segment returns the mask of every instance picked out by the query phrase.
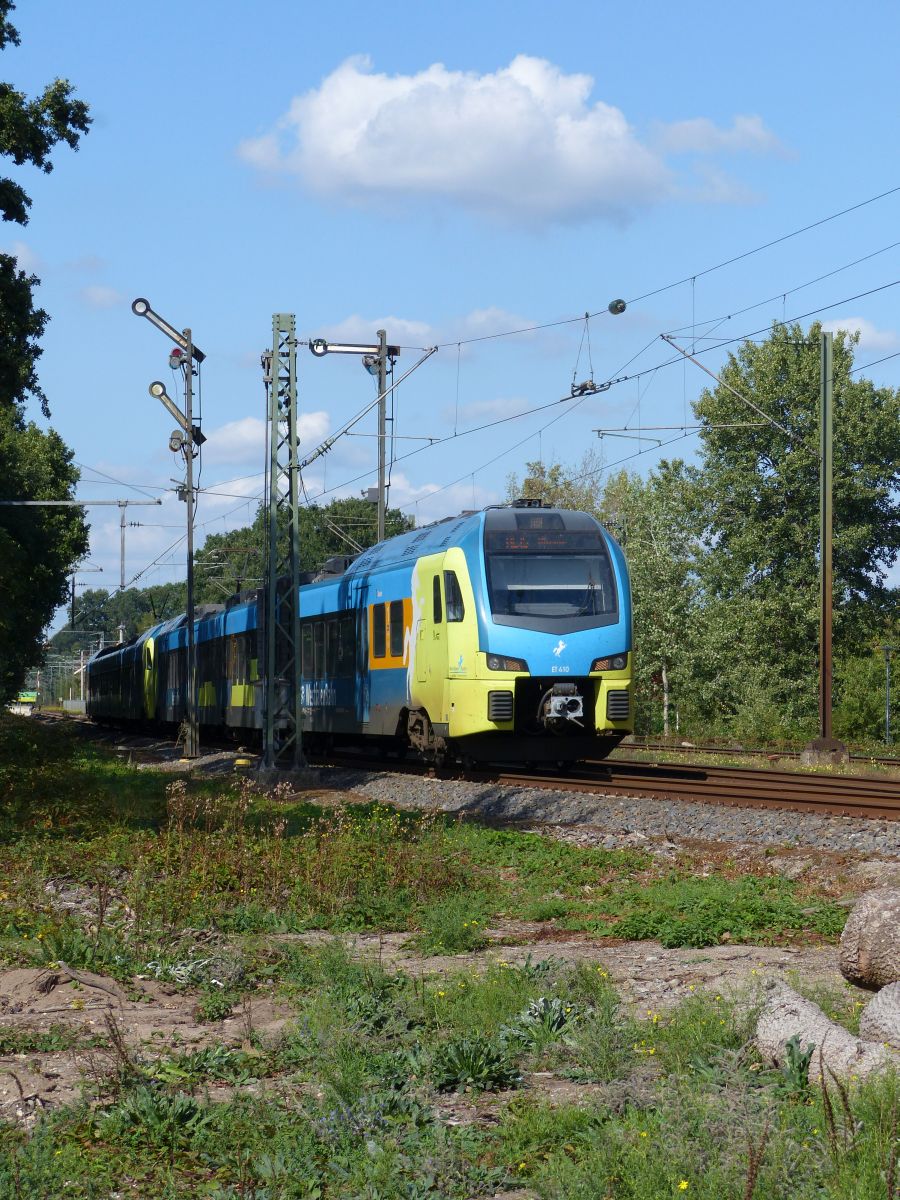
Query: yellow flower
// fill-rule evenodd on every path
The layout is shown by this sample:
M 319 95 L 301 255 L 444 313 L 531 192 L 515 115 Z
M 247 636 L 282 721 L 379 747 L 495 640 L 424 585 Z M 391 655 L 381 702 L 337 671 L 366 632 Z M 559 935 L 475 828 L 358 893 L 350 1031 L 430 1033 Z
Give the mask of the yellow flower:
M 680 1191 L 684 1191 L 688 1190 L 689 1186 L 689 1182 L 683 1179 L 678 1183 L 678 1188 Z
M 444 997 L 445 995 L 445 991 L 441 990 L 439 990 L 436 994 L 440 997 Z
M 639 1137 L 643 1138 L 647 1138 L 649 1136 L 648 1135 L 647 1131 L 640 1131 Z

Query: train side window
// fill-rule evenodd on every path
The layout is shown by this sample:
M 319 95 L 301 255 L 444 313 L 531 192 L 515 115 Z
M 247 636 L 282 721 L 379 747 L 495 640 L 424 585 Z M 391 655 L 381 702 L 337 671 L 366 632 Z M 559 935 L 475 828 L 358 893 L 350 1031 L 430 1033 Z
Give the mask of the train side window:
M 325 661 L 325 622 L 320 620 L 314 621 L 314 674 L 316 678 L 321 678 L 324 673 Z
M 340 674 L 350 676 L 354 675 L 355 667 L 355 640 L 354 631 L 355 627 L 353 614 L 342 618 L 340 622 Z
M 433 620 L 435 624 L 441 623 L 443 618 L 440 579 L 439 575 L 433 576 Z
M 465 614 L 464 604 L 456 572 L 452 571 L 444 571 L 444 583 L 447 619 L 448 623 L 453 622 L 463 622 Z
M 339 625 L 336 619 L 327 621 L 327 642 L 326 665 L 326 675 L 333 676 L 338 673 L 339 645 Z
M 373 606 L 373 645 L 372 652 L 374 658 L 384 658 L 386 654 L 386 605 L 382 603 Z
M 313 631 L 311 623 L 305 622 L 302 626 L 302 674 L 308 677 L 312 676 L 314 672 L 313 641 Z
M 403 657 L 404 641 L 403 614 L 403 601 L 399 600 L 390 603 L 390 654 L 392 658 L 399 658 Z

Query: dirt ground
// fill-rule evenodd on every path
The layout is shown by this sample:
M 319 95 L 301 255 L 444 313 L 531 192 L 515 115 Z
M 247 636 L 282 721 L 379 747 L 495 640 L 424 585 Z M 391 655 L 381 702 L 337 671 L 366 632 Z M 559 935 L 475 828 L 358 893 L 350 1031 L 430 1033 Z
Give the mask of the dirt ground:
M 200 1024 L 196 1014 L 196 995 L 156 981 L 137 979 L 128 989 L 109 978 L 86 971 L 40 968 L 19 968 L 0 973 L 0 1025 L 8 1030 L 45 1032 L 60 1026 L 79 1035 L 79 1044 L 71 1049 L 0 1056 L 0 1117 L 31 1124 L 42 1111 L 73 1102 L 93 1078 L 102 1079 L 114 1071 L 116 1051 L 110 1048 L 111 1032 L 118 1031 L 129 1050 L 150 1057 L 217 1044 L 240 1048 L 252 1035 L 275 1037 L 293 1017 L 290 1004 L 261 992 L 227 1020 Z M 838 969 L 837 946 L 791 947 L 716 946 L 704 949 L 666 949 L 654 942 L 625 942 L 561 933 L 545 923 L 507 922 L 486 931 L 490 944 L 483 950 L 462 955 L 418 956 L 409 946 L 408 934 L 347 935 L 343 940 L 353 954 L 417 976 L 439 976 L 461 971 L 483 972 L 495 963 L 519 964 L 543 959 L 602 965 L 624 1001 L 638 1017 L 667 1008 L 695 991 L 710 990 L 725 997 L 742 994 L 771 977 L 796 983 L 848 989 Z M 442 1102 L 448 1122 L 490 1121 L 490 1100 L 450 1099 Z M 549 1097 L 570 1102 L 586 1088 L 552 1076 L 536 1077 L 527 1083 Z M 333 940 L 331 934 L 280 935 L 279 939 L 314 946 Z M 252 1090 L 279 1089 L 276 1081 L 250 1085 Z M 211 1090 L 211 1099 L 226 1099 L 230 1089 Z M 851 991 L 867 1000 L 867 993 Z

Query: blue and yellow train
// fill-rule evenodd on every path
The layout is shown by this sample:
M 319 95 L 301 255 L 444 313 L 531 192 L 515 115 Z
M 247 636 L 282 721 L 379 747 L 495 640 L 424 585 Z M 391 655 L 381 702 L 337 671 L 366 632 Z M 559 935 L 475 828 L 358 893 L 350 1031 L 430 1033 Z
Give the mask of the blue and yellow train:
M 300 588 L 301 637 L 300 678 L 304 741 L 310 749 L 357 742 L 403 753 L 410 747 L 435 760 L 554 761 L 604 757 L 633 728 L 631 598 L 627 567 L 619 545 L 590 514 L 538 507 L 529 501 L 465 514 L 378 543 L 336 571 L 326 572 Z M 87 712 L 95 720 L 173 725 L 184 719 L 187 654 L 187 624 L 184 615 L 96 655 L 87 666 Z M 215 730 L 260 731 L 263 723 L 263 594 L 259 591 L 197 614 L 198 722 Z

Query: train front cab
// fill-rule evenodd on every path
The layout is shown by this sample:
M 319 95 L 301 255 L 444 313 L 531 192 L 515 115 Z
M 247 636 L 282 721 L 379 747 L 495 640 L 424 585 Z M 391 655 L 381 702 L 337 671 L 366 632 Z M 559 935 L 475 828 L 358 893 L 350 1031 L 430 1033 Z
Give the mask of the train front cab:
M 630 649 L 630 595 L 623 557 L 610 539 L 609 570 L 616 601 L 615 611 L 597 617 L 604 623 L 559 635 L 546 629 L 496 624 L 483 561 L 468 548 L 456 547 L 419 559 L 413 573 L 413 623 L 409 675 L 410 714 L 409 727 L 412 741 L 427 752 L 446 739 L 458 753 L 476 760 L 549 761 L 605 757 L 632 728 L 632 665 Z M 568 720 L 565 711 L 570 702 L 575 714 Z

